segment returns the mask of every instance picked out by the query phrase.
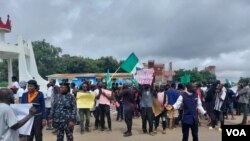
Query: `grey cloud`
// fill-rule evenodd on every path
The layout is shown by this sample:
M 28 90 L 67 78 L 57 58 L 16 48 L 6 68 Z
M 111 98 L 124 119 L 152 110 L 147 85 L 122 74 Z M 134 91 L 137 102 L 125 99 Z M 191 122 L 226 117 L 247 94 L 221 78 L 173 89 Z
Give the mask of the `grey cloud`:
M 79 55 L 96 58 L 103 56 L 113 56 L 118 59 L 125 59 L 131 52 L 135 52 L 140 58 L 140 60 L 154 59 L 166 64 L 170 61 L 175 62 L 176 68 L 180 68 L 184 67 L 189 68 L 197 67 L 202 68 L 206 65 L 218 65 L 218 75 L 225 77 L 225 71 L 241 72 L 232 74 L 236 77 L 243 75 L 250 75 L 246 71 L 250 69 L 244 65 L 247 61 L 248 57 L 237 59 L 240 62 L 227 60 L 224 56 L 235 56 L 249 49 L 250 39 L 250 22 L 249 18 L 250 8 L 250 2 L 246 0 L 231 1 L 225 0 L 212 0 L 206 1 L 188 0 L 177 1 L 169 0 L 119 0 L 96 1 L 82 0 L 74 0 L 74 2 L 70 2 L 66 0 L 46 0 L 42 1 L 18 1 L 12 2 L 4 1 L 0 1 L 3 8 L 0 9 L 1 17 L 4 18 L 10 13 L 13 24 L 13 31 L 7 37 L 8 40 L 16 39 L 16 34 L 24 34 L 24 39 L 37 40 L 41 40 L 44 38 L 50 43 L 61 47 L 65 53 L 69 53 L 73 55 Z M 232 65 L 226 65 L 229 61 Z

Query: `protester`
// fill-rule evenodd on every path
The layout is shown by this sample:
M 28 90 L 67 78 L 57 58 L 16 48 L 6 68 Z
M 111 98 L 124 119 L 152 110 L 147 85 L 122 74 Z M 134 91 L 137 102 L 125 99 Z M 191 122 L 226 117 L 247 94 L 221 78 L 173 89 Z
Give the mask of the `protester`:
M 75 99 L 78 91 L 79 91 L 78 88 L 77 88 L 75 83 L 73 81 L 70 85 L 71 91 L 70 93 L 74 95 Z
M 17 101 L 18 97 L 17 92 L 19 88 L 19 84 L 16 76 L 12 76 L 12 83 L 10 87 L 9 87 L 12 91 L 14 94 L 15 100 L 15 104 Z
M 36 80 L 29 80 L 28 83 L 28 92 L 25 92 L 22 97 L 22 103 L 32 103 L 35 108 L 36 108 L 36 112 L 34 118 L 34 122 L 31 130 L 31 134 L 27 137 L 28 141 L 33 141 L 34 135 L 36 140 L 37 141 L 42 141 L 43 139 L 42 134 L 42 130 L 44 126 L 46 126 L 47 121 L 46 120 L 45 103 L 45 101 L 43 93 L 39 91 L 39 87 Z
M 236 95 L 235 94 L 233 91 L 233 90 L 230 89 L 230 85 L 227 83 L 224 85 L 226 89 L 226 94 L 228 98 L 227 104 L 226 107 L 227 105 L 226 109 L 227 107 L 226 119 L 228 119 L 228 113 L 232 114 L 231 115 L 231 120 L 235 120 L 234 113 L 234 103 Z
M 123 106 L 123 101 L 121 93 L 122 91 L 122 87 L 118 87 L 115 91 L 115 95 L 116 105 L 117 114 L 116 121 L 122 121 L 124 119 Z
M 50 84 L 49 82 L 47 85 L 47 91 L 44 93 L 45 101 L 46 114 L 47 126 L 46 130 L 53 130 L 53 129 L 52 125 L 48 122 L 49 120 L 48 116 L 49 116 L 51 108 L 51 97 L 53 92 L 53 88 Z
M 50 82 L 49 81 L 51 87 L 52 87 L 51 102 L 51 106 L 53 106 L 54 102 L 58 100 L 55 98 L 57 98 L 57 94 L 61 93 L 60 92 L 60 88 L 56 85 L 56 80 L 55 79 L 51 79 Z
M 216 89 L 220 83 L 220 81 L 217 81 L 213 83 L 208 89 L 206 93 L 205 102 L 206 106 L 206 110 L 208 115 L 210 119 L 209 118 L 210 123 L 209 121 L 208 126 L 210 126 L 209 129 L 213 129 L 213 127 L 211 127 L 212 123 L 212 122 L 215 118 L 214 112 L 215 100 Z
M 167 120 L 167 112 L 163 112 L 163 113 L 156 117 L 155 117 L 154 121 L 156 122 L 154 122 L 155 126 L 155 130 L 157 133 L 157 129 L 159 125 L 159 123 L 161 118 L 162 123 L 162 127 L 163 129 L 162 134 L 166 134 Z M 164 109 L 164 108 L 167 103 L 167 99 L 168 99 L 166 94 L 164 92 L 164 86 L 160 86 L 159 93 L 158 91 L 156 97 L 160 104 L 162 109 Z
M 186 88 L 184 84 L 180 83 L 179 83 L 177 87 L 177 89 L 180 95 L 184 94 L 186 92 Z M 179 122 L 182 120 L 183 112 L 183 106 L 181 106 L 178 110 L 178 117 L 176 118 L 176 122 L 179 126 Z
M 69 83 L 61 83 L 60 86 L 60 93 L 57 98 L 57 101 L 55 101 L 51 109 L 51 114 L 50 112 L 49 118 L 51 119 L 50 122 L 57 130 L 57 141 L 63 141 L 64 139 L 64 132 L 66 133 L 67 141 L 73 141 L 73 132 L 74 126 L 76 122 L 76 111 L 77 113 L 76 106 L 76 102 L 74 96 L 70 94 L 70 88 Z
M 202 103 L 202 107 L 204 104 L 204 100 L 203 102 L 204 98 L 203 96 L 204 96 L 203 90 L 201 88 L 202 84 L 200 83 L 199 83 L 195 86 L 197 86 L 196 92 L 198 95 L 198 96 L 200 99 Z M 201 122 L 200 122 L 203 117 L 199 112 L 198 116 L 199 114 L 198 118 L 199 126 L 201 125 Z M 203 106 L 203 108 L 204 108 L 204 107 Z
M 123 89 L 121 93 L 121 95 L 123 100 L 124 108 L 123 106 L 124 114 L 125 122 L 127 127 L 127 131 L 124 132 L 123 136 L 125 137 L 132 136 L 132 123 L 133 125 L 132 121 L 134 112 L 135 95 L 132 87 L 130 86 L 132 86 L 132 82 L 128 81 L 125 85 L 124 83 Z
M 27 82 L 25 81 L 20 81 L 19 84 L 19 88 L 16 95 L 18 96 L 18 103 L 22 103 L 22 102 L 21 99 L 22 101 L 22 96 L 25 91 L 26 93 Z
M 90 128 L 89 130 L 90 124 L 90 108 L 80 108 L 78 109 L 80 120 L 80 133 L 83 134 L 84 132 L 84 130 L 88 132 L 90 132 Z M 80 87 L 79 92 L 76 94 L 81 93 L 86 93 L 90 94 L 89 90 L 89 86 L 85 83 L 83 83 Z M 84 127 L 84 121 L 85 123 L 85 130 Z
M 239 100 L 237 101 L 241 104 L 243 113 L 243 118 L 241 123 L 239 124 L 246 125 L 247 121 L 248 110 L 248 106 L 250 97 L 250 93 L 249 90 L 250 92 L 249 88 L 250 89 L 247 82 L 243 82 L 242 85 L 243 87 L 237 91 L 237 92 L 239 96 Z
M 176 102 L 172 106 L 173 109 L 171 110 L 178 109 L 179 109 L 182 104 L 183 106 L 183 111 L 182 126 L 182 130 L 183 136 L 182 141 L 188 141 L 189 133 L 189 128 L 191 128 L 193 139 L 193 141 L 198 141 L 198 115 L 196 110 L 198 109 L 203 115 L 206 115 L 206 113 L 202 106 L 202 104 L 196 93 L 196 88 L 195 84 L 191 83 L 190 83 L 188 84 L 187 85 L 187 90 L 184 94 L 180 95 Z
M 53 106 L 54 102 L 57 101 L 57 97 L 60 92 L 60 90 L 59 86 L 56 85 L 56 80 L 55 79 L 51 79 L 49 83 L 52 88 L 51 99 L 51 106 Z M 55 129 L 51 132 L 54 134 L 57 134 L 57 131 L 55 127 L 52 128 Z M 62 80 L 65 81 L 65 79 Z
M 140 92 L 141 102 L 141 113 L 142 123 L 142 127 L 143 133 L 147 133 L 149 131 L 149 134 L 153 136 L 156 134 L 153 131 L 153 112 L 152 108 L 153 104 L 153 91 L 150 85 L 148 84 L 144 84 L 142 87 L 141 94 Z M 148 131 L 147 128 L 147 121 L 149 125 L 149 129 Z
M 216 87 L 215 98 L 215 105 L 214 109 L 213 113 L 214 111 L 215 118 L 212 119 L 212 128 L 214 129 L 217 123 L 217 121 L 220 121 L 221 125 L 220 123 L 220 128 L 217 129 L 220 131 L 222 131 L 222 127 L 224 124 L 224 119 L 223 108 L 224 110 L 223 105 L 226 95 L 226 89 L 222 86 L 224 85 L 218 85 L 217 89 Z
M 173 105 L 177 100 L 180 94 L 176 89 L 176 83 L 173 82 L 171 85 L 171 86 L 166 92 L 168 99 L 168 103 L 169 105 Z M 173 110 L 168 112 L 169 124 L 169 129 L 173 129 L 175 127 L 177 116 L 178 118 L 178 110 Z
M 11 103 L 14 103 L 14 99 L 13 92 L 9 89 L 5 88 L 1 88 L 3 89 L 0 89 L 0 129 L 0 140 L 3 141 L 17 141 L 18 139 L 18 129 L 24 125 L 30 118 L 32 118 L 35 113 L 35 108 L 33 107 L 30 108 L 29 113 L 29 114 L 19 121 L 18 120 L 13 110 L 10 106 Z
M 112 94 L 110 95 L 107 93 L 105 92 L 108 90 L 104 91 L 104 86 L 101 82 L 98 84 L 99 90 L 99 95 L 97 97 L 99 100 L 100 113 L 100 117 L 101 131 L 104 131 L 105 127 L 105 116 L 107 117 L 108 127 L 109 129 L 107 130 L 112 131 L 111 122 L 110 110 L 110 106 L 111 102 L 109 102 L 113 99 L 113 95 Z

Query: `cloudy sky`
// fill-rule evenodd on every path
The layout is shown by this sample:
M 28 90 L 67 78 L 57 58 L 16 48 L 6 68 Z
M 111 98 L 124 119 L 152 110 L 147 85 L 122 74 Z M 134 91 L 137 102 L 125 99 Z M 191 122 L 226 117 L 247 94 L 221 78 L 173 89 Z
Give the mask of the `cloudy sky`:
M 165 63 L 168 70 L 168 63 L 173 61 L 173 69 L 191 69 L 196 67 L 200 70 L 209 65 L 215 65 L 217 78 L 223 80 L 226 78 L 235 81 L 242 77 L 250 77 L 250 0 L 144 0 L 31 0 L 0 0 L 0 15 L 5 22 L 8 13 L 10 14 L 12 22 L 12 33 L 6 35 L 6 41 L 15 43 L 17 39 L 17 35 L 21 34 L 25 40 L 35 41 L 44 39 L 48 42 L 63 49 L 63 53 L 93 58 L 98 58 L 102 56 L 113 56 L 118 60 L 125 59 L 132 51 L 137 55 L 141 63 L 153 58 L 158 63 Z

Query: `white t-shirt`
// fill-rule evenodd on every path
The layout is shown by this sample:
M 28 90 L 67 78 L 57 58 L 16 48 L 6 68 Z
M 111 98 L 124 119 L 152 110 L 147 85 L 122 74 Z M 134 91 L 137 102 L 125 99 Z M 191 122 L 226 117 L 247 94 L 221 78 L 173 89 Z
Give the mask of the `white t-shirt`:
M 96 96 L 99 94 L 99 89 L 95 89 L 94 92 Z M 94 106 L 98 107 L 99 105 L 99 101 L 100 100 L 96 99 L 96 105 Z
M 23 93 L 26 92 L 28 92 L 22 88 L 19 88 L 16 95 L 20 98 L 22 98 Z
M 17 87 L 15 88 L 19 88 L 19 83 L 16 81 L 12 83 L 10 88 Z
M 51 97 L 53 92 L 53 88 L 54 87 L 50 86 L 47 91 L 46 91 L 44 95 L 45 99 L 45 107 L 47 108 L 51 108 Z
M 0 129 L 0 141 L 18 141 L 18 130 L 14 130 L 9 127 L 11 127 L 17 123 L 18 122 L 17 118 L 14 113 L 14 112 L 9 105 L 8 105 L 4 103 L 0 103 L 0 126 L 1 124 Z

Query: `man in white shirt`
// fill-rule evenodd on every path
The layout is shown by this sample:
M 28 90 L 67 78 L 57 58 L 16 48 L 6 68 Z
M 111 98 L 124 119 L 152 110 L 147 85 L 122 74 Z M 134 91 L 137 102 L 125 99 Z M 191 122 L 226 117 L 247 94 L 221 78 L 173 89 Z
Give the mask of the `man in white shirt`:
M 29 115 L 28 115 L 21 120 L 17 122 L 17 118 L 14 112 L 10 106 L 11 103 L 14 103 L 14 99 L 13 92 L 9 89 L 5 88 L 1 88 L 3 89 L 0 89 L 0 129 L 0 140 L 3 141 L 17 141 L 18 139 L 18 129 L 26 123 L 35 113 L 35 109 L 33 106 L 30 110 L 30 111 Z
M 212 118 L 212 126 L 208 128 L 211 130 L 214 129 L 217 123 L 217 121 L 220 121 L 221 123 L 220 125 L 221 127 L 217 129 L 220 131 L 222 131 L 222 129 L 221 128 L 223 124 L 224 126 L 224 117 L 223 110 L 225 110 L 225 104 L 222 108 L 222 106 L 224 103 L 224 101 L 226 97 L 226 91 L 225 87 L 222 87 L 224 86 L 220 84 L 216 89 L 215 99 L 215 103 L 214 110 L 213 112 L 215 117 L 214 118 L 213 120 Z
M 46 118 L 47 122 L 47 126 L 46 130 L 53 130 L 53 128 L 51 124 L 49 124 L 48 119 L 49 121 L 48 116 L 50 114 L 51 106 L 51 97 L 53 92 L 53 88 L 50 84 L 49 82 L 47 85 L 47 90 L 44 94 L 45 102 L 46 114 L 47 120 Z
M 182 104 L 183 108 L 182 127 L 183 138 L 182 141 L 188 141 L 189 132 L 189 128 L 191 128 L 192 133 L 193 137 L 193 141 L 198 141 L 198 116 L 197 109 L 201 114 L 206 115 L 206 111 L 204 110 L 202 106 L 201 101 L 196 92 L 196 88 L 195 84 L 191 83 L 187 84 L 187 91 L 183 93 L 183 94 L 179 96 L 176 102 L 172 107 L 172 109 L 179 109 L 181 106 Z
M 18 103 L 23 103 L 21 101 L 23 93 L 27 91 L 26 90 L 27 82 L 26 81 L 23 81 L 19 82 L 19 88 L 16 95 L 17 95 L 18 99 Z

